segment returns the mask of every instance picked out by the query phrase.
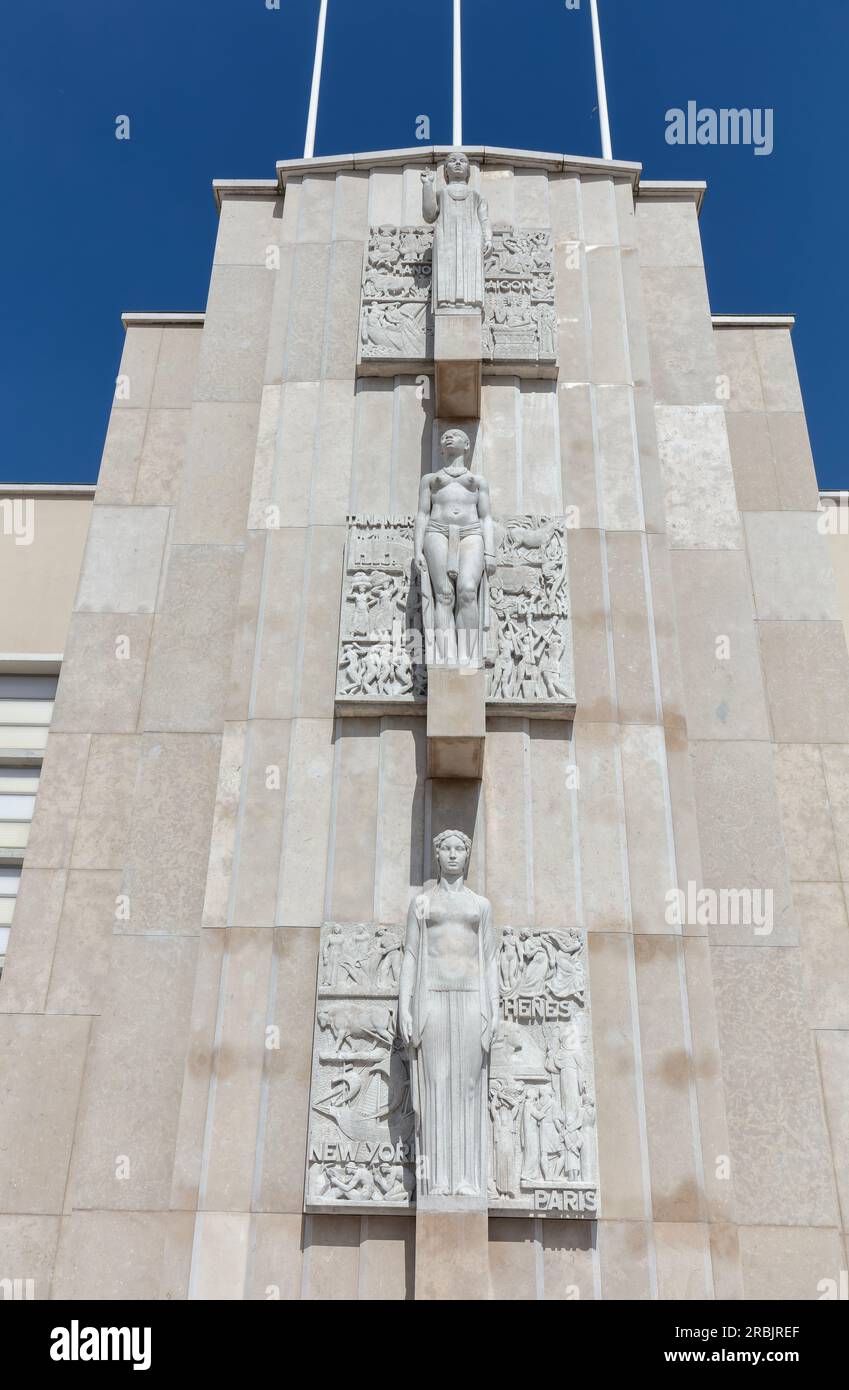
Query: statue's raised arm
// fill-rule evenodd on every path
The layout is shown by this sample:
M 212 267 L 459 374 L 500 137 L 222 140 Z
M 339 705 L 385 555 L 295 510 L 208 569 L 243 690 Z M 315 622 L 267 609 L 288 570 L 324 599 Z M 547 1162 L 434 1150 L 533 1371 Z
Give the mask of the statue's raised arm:
M 435 223 L 433 262 L 433 308 L 437 311 L 482 309 L 484 300 L 484 254 L 491 247 L 492 235 L 486 200 L 470 186 L 471 168 L 467 156 L 459 149 L 449 155 L 444 164 L 445 187 L 437 194 L 433 170 L 425 170 L 422 175 L 422 211 L 425 222 Z

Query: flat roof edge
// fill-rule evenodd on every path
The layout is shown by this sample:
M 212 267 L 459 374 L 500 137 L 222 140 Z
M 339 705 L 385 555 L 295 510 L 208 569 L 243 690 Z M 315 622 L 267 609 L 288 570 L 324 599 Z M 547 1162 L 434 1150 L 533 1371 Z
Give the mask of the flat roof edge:
M 5 483 L 0 482 L 0 498 L 7 497 L 21 497 L 31 496 L 47 498 L 73 497 L 78 498 L 95 497 L 96 484 L 77 485 L 73 484 L 47 484 Z
M 706 182 L 695 180 L 641 180 L 637 190 L 637 196 L 639 201 L 676 199 L 688 201 L 695 201 L 697 214 L 700 214 L 707 188 Z
M 278 161 L 276 166 L 279 184 L 282 189 L 290 176 L 311 172 L 326 173 L 363 170 L 390 166 L 415 164 L 430 165 L 444 160 L 454 147 L 437 145 L 419 146 L 397 149 Z M 464 151 L 471 160 L 484 166 L 510 164 L 538 168 L 543 167 L 555 172 L 580 172 L 629 178 L 634 187 L 638 182 L 642 167 L 640 163 L 625 161 L 609 161 L 598 158 L 539 151 L 520 150 L 507 147 L 481 147 L 463 146 Z
M 203 325 L 206 315 L 202 312 L 138 312 L 124 311 L 121 315 L 121 321 L 124 327 L 175 325 Z
M 776 315 L 738 315 L 712 314 L 711 319 L 713 327 L 718 329 L 727 328 L 779 328 L 792 329 L 796 321 L 796 316 L 792 314 Z

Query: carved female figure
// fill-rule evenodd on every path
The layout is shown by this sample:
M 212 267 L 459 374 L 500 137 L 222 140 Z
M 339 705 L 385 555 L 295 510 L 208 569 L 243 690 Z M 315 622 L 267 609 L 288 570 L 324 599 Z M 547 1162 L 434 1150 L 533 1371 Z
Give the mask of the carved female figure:
M 434 188 L 435 176 L 433 169 L 422 172 L 422 205 L 425 222 L 436 224 L 434 238 L 433 309 L 456 309 L 481 308 L 484 300 L 484 255 L 492 246 L 492 234 L 486 200 L 470 187 L 471 170 L 467 156 L 459 150 L 449 154 L 444 166 L 445 186 L 438 194 Z
M 436 885 L 416 897 L 410 906 L 399 988 L 399 1030 L 410 1051 L 410 1065 L 417 1125 L 419 1192 L 423 1196 L 485 1197 L 488 1159 L 488 1127 L 486 1123 L 488 1057 L 496 1027 L 499 998 L 496 945 L 490 903 L 464 885 L 472 841 L 460 831 L 445 830 L 433 840 L 438 875 Z

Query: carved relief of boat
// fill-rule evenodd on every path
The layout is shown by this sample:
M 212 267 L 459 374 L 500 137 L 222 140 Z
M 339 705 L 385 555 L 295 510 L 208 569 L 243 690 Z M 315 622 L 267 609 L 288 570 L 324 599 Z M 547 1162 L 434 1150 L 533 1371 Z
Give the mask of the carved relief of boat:
M 397 1053 L 392 1053 L 376 1062 L 367 1069 L 365 1078 L 350 1099 L 340 1103 L 338 1089 L 314 1103 L 313 1108 L 334 1121 L 345 1136 L 351 1140 L 375 1143 L 405 1141 L 412 1135 L 414 1120 L 406 1065 Z

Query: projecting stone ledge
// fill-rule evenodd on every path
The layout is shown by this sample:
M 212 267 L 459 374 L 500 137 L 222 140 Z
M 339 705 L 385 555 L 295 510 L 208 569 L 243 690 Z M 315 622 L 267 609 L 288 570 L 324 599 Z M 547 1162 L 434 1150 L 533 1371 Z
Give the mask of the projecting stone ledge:
M 486 726 L 486 673 L 481 667 L 434 665 L 428 668 L 427 725 L 427 758 L 428 776 L 432 778 L 479 779 L 483 776 L 484 748 Z

